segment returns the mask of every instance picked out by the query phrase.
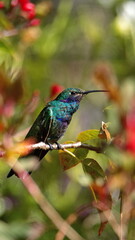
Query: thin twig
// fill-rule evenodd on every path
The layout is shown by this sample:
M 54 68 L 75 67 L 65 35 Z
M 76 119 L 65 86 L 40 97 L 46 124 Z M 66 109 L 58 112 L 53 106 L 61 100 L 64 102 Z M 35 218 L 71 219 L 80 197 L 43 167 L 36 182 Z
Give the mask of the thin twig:
M 42 193 L 40 189 L 30 175 L 25 171 L 20 163 L 21 162 L 16 161 L 16 164 L 13 166 L 11 166 L 11 162 L 13 162 L 12 160 L 8 159 L 7 161 L 8 163 L 13 169 L 17 174 L 29 193 L 30 193 L 34 200 L 35 200 L 42 210 L 49 218 L 59 230 L 60 231 L 62 232 L 63 236 L 67 236 L 70 240 L 85 240 L 65 221 L 53 207 Z M 55 150 L 63 149 L 76 148 L 83 148 L 95 151 L 97 152 L 101 152 L 101 148 L 99 148 L 79 142 L 67 144 L 54 144 L 50 145 L 46 144 L 44 142 L 40 142 L 38 143 L 26 146 L 29 152 L 35 149 L 41 149 L 48 150 L 53 148 Z M 5 157 L 3 156 L 7 153 L 5 151 L 1 150 L 0 153 L 0 157 Z M 26 177 L 21 177 L 24 176 Z
M 29 174 L 25 171 L 20 163 L 20 162 L 17 161 L 15 165 L 14 164 L 13 169 L 17 174 L 25 187 L 30 194 L 40 207 L 42 210 L 49 218 L 58 229 L 71 240 L 83 240 L 85 239 L 81 237 L 59 214 L 48 201 L 46 197 L 45 197 L 36 183 Z M 10 162 L 13 162 L 8 159 L 7 163 L 11 166 Z M 24 176 L 25 174 L 25 177 L 21 177 Z
M 78 148 L 84 148 L 90 150 L 95 151 L 99 153 L 103 152 L 101 151 L 103 150 L 99 147 L 95 147 L 81 142 L 70 143 L 66 144 L 65 142 L 65 144 L 61 144 L 57 145 L 56 143 L 49 145 L 43 142 L 41 142 L 31 145 L 27 146 L 28 150 L 41 149 L 47 150 L 51 149 L 56 150 L 63 149 Z
M 9 37 L 11 37 L 19 34 L 19 33 L 18 29 L 12 29 L 10 30 L 6 30 L 0 31 L 0 38 Z
M 121 190 L 120 199 L 120 228 L 121 232 L 120 230 L 121 237 L 120 235 L 120 240 L 124 240 L 123 235 L 123 229 L 124 231 L 123 226 L 123 194 Z
M 77 214 L 75 213 L 71 213 L 73 214 L 70 214 L 66 220 L 68 223 L 69 224 L 71 225 L 72 224 L 77 220 Z M 55 237 L 55 240 L 63 240 L 65 236 L 62 232 L 63 231 L 58 231 Z
M 59 144 L 59 145 L 55 143 L 53 144 L 49 144 L 49 145 L 43 142 L 39 142 L 39 143 L 28 145 L 26 145 L 26 149 L 29 151 L 35 150 L 35 149 L 52 150 L 52 149 L 54 150 L 67 149 L 74 148 L 74 149 L 78 148 L 82 148 L 94 151 L 98 153 L 102 153 L 103 151 L 103 149 L 99 147 L 95 147 L 90 145 L 79 142 L 64 144 Z M 0 158 L 4 156 L 6 152 L 4 150 L 0 150 Z M 16 150 L 17 152 L 17 149 Z
M 112 225 L 112 228 L 119 238 L 119 240 L 121 240 L 121 227 L 119 223 L 117 221 L 111 210 L 106 210 L 108 211 L 104 211 L 104 214 L 108 221 L 110 225 L 111 227 Z

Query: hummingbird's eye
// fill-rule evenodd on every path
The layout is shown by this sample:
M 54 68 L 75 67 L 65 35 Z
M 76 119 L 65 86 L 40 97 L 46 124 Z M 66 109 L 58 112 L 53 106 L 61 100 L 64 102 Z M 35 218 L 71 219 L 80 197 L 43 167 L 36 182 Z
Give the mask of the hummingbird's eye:
M 73 91 L 72 90 L 71 95 L 75 95 L 77 93 Z

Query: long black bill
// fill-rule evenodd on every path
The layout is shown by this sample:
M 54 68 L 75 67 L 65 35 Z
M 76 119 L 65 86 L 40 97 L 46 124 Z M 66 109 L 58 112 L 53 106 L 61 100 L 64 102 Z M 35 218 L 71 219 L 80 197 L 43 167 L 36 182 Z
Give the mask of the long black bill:
M 86 91 L 82 93 L 85 94 L 97 92 L 110 92 L 107 90 L 89 90 L 91 91 Z

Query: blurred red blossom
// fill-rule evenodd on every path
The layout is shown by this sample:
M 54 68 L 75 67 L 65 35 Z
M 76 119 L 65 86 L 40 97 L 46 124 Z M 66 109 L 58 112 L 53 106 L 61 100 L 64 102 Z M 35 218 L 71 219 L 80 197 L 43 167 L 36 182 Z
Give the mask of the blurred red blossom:
M 50 91 L 50 98 L 55 98 L 60 92 L 64 90 L 64 87 L 58 84 L 55 84 L 51 86 Z
M 127 139 L 126 145 L 126 149 L 131 152 L 135 154 L 135 132 L 131 133 L 133 132 L 128 132 L 127 134 L 127 138 L 126 141 Z
M 22 7 L 31 1 L 27 0 L 18 0 L 19 3 Z
M 0 132 L 3 132 L 5 129 L 4 123 L 2 122 L 0 122 Z
M 16 7 L 18 4 L 18 0 L 12 0 L 11 3 L 11 7 Z
M 101 84 L 103 87 L 103 88 L 108 90 L 108 94 L 109 98 L 119 105 L 121 106 L 121 100 L 120 91 L 117 85 L 117 80 L 109 64 L 107 63 L 98 63 L 93 71 L 93 80 L 97 83 Z
M 7 99 L 5 103 L 4 102 L 3 106 L 0 106 L 0 115 L 2 115 L 8 118 L 12 117 L 14 113 L 15 103 L 16 102 L 12 99 Z
M 20 3 L 22 10 L 27 11 L 33 11 L 35 9 L 35 5 L 32 3 L 28 1 L 27 3 L 22 2 L 22 4 L 20 0 Z
M 32 19 L 29 23 L 29 26 L 36 26 L 40 25 L 40 21 L 41 23 L 40 19 L 36 18 Z
M 102 185 L 101 186 L 96 184 L 97 183 L 93 183 L 91 186 L 95 193 L 97 200 L 98 201 L 94 201 L 93 204 L 95 207 L 101 211 L 105 211 L 106 210 L 111 209 L 112 203 L 112 201 L 110 193 L 108 188 L 107 183 L 105 183 Z
M 130 131 L 128 130 L 133 131 L 135 131 L 135 100 L 132 107 L 132 108 L 128 114 L 127 113 L 125 125 L 127 130 Z
M 105 183 L 103 185 L 99 185 L 95 183 L 94 182 L 91 186 L 95 194 L 96 198 L 97 199 L 93 201 L 93 205 L 96 209 L 97 207 L 98 213 L 99 211 L 100 221 L 101 221 L 100 226 L 98 232 L 99 237 L 103 231 L 105 227 L 108 222 L 108 221 L 105 215 L 104 216 L 104 212 L 109 210 L 110 212 L 112 205 L 112 200 L 108 187 L 107 182 L 103 182 Z
M 36 15 L 35 10 L 35 4 L 31 3 L 30 1 L 26 0 L 25 1 L 19 0 L 20 6 L 23 12 L 24 11 L 26 13 L 26 17 L 29 19 L 33 19 L 35 16 Z
M 8 15 L 6 16 L 13 19 L 11 20 L 19 19 L 18 16 L 20 17 L 21 15 L 21 19 L 23 18 L 24 23 L 25 23 L 23 27 L 25 28 L 33 26 L 37 26 L 40 25 L 41 20 L 37 18 L 37 11 L 36 9 L 38 8 L 35 3 L 33 3 L 29 0 L 11 0 L 9 7 L 10 8 L 7 8 L 5 13 Z M 5 7 L 5 3 L 2 1 L 0 1 L 0 8 L 2 11 Z M 20 24 L 20 21 L 14 21 L 18 24 L 15 27 Z
M 131 109 L 128 113 L 125 119 L 125 123 L 126 139 L 126 145 L 125 143 L 126 150 L 130 151 L 131 153 L 135 154 L 135 100 L 134 98 L 133 103 L 131 107 Z
M 0 9 L 4 8 L 5 6 L 4 2 L 2 1 L 0 1 Z
M 130 102 L 130 110 L 125 113 L 121 117 L 121 121 L 122 131 L 124 130 L 124 139 L 123 136 L 123 132 L 121 132 L 115 136 L 115 138 L 113 140 L 114 145 L 118 147 L 119 149 L 128 151 L 129 152 L 133 154 L 135 154 L 135 100 L 134 98 L 131 104 Z

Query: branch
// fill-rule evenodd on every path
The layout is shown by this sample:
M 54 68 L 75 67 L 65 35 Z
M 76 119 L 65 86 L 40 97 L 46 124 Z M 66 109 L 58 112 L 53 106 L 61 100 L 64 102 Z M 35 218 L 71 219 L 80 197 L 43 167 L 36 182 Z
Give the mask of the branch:
M 72 148 L 76 149 L 77 148 L 84 148 L 89 150 L 96 151 L 98 153 L 100 153 L 104 150 L 100 147 L 95 147 L 91 145 L 90 145 L 80 142 L 71 143 L 59 144 L 53 143 L 55 144 L 47 144 L 43 142 L 41 142 L 31 145 L 27 146 L 28 150 L 31 151 L 36 149 L 51 150 L 69 149 Z
M 0 31 L 0 40 L 2 38 L 15 36 L 18 35 L 19 32 L 18 29 L 12 29 L 10 30 L 6 30 Z
M 49 217 L 54 224 L 65 237 L 65 235 L 71 240 L 85 240 L 67 223 L 69 222 L 65 221 L 53 207 L 42 193 L 38 186 L 32 178 L 23 168 L 21 164 L 15 159 L 16 163 L 13 167 L 11 164 L 13 159 L 10 160 L 10 155 L 8 159 L 7 158 L 7 163 L 10 165 L 20 178 L 20 179 L 27 190 L 40 207 L 45 214 Z M 36 149 L 40 149 L 49 150 L 54 149 L 54 150 L 74 148 L 83 148 L 91 150 L 98 152 L 101 152 L 103 149 L 89 145 L 80 142 L 64 144 L 57 144 L 57 143 L 50 145 L 43 142 L 39 142 L 39 143 L 29 145 L 25 145 L 25 146 L 28 151 L 32 151 Z M 0 152 L 0 156 L 1 158 L 5 156 L 6 158 L 6 152 L 5 148 L 3 151 L 1 148 Z M 25 178 L 21 177 L 25 175 Z
M 84 238 L 80 236 L 80 234 L 75 231 L 69 224 L 68 222 L 63 219 L 60 215 L 48 201 L 46 197 L 45 197 L 36 183 L 28 173 L 24 169 L 19 161 L 16 161 L 16 164 L 12 167 L 11 164 L 12 161 L 9 161 L 12 159 L 8 159 L 7 163 L 9 164 L 17 174 L 19 177 L 21 181 L 27 190 L 40 207 L 42 210 L 48 217 L 59 230 L 62 234 L 67 236 L 70 240 L 85 240 Z M 24 175 L 25 175 L 24 179 L 22 176 L 22 172 L 24 177 Z
M 72 143 L 58 144 L 57 143 L 51 144 L 47 144 L 43 142 L 39 142 L 39 143 L 29 145 L 29 144 L 25 146 L 28 151 L 32 151 L 36 149 L 51 150 L 69 149 L 72 148 L 76 149 L 77 148 L 83 148 L 94 151 L 98 153 L 102 153 L 104 148 L 98 147 L 94 147 L 94 146 L 79 142 Z M 0 150 L 0 158 L 4 157 L 6 153 L 5 150 Z

